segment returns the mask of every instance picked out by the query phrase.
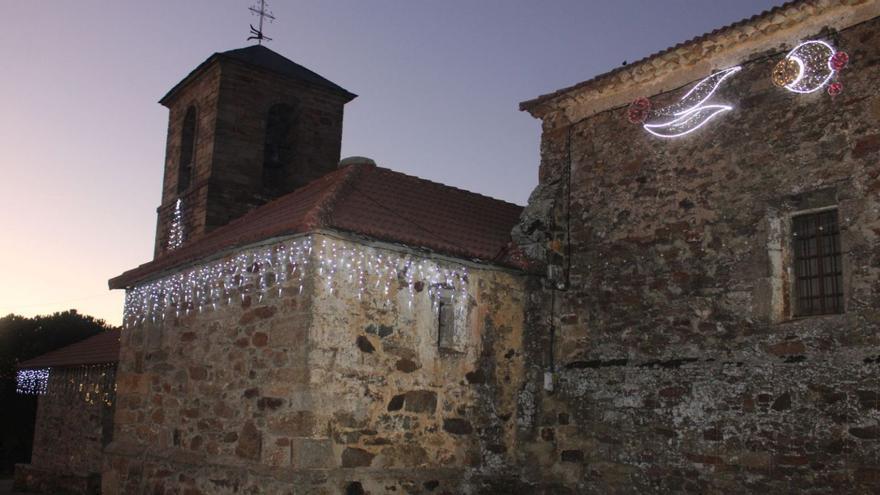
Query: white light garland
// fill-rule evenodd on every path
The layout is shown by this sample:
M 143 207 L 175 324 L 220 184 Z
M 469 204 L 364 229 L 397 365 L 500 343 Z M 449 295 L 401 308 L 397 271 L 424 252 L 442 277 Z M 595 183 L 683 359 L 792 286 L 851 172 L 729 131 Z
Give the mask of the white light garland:
M 16 392 L 20 394 L 33 395 L 42 395 L 47 393 L 50 372 L 50 368 L 42 368 L 40 369 L 24 369 L 18 370 L 16 378 Z
M 465 266 L 444 267 L 433 261 L 419 258 L 413 255 L 392 253 L 377 249 L 324 239 L 315 247 L 311 235 L 294 240 L 283 241 L 274 245 L 243 250 L 233 257 L 204 264 L 128 290 L 124 310 L 124 324 L 129 326 L 150 321 L 156 323 L 196 311 L 203 311 L 238 302 L 250 295 L 259 299 L 291 289 L 299 293 L 303 290 L 307 268 L 312 259 L 314 274 L 331 295 L 338 294 L 338 284 L 343 283 L 356 287 L 357 299 L 362 299 L 368 294 L 390 301 L 394 295 L 392 287 L 406 292 L 406 308 L 411 308 L 417 291 L 427 290 L 436 311 L 438 287 L 451 289 L 459 296 L 466 296 L 468 274 Z
M 174 250 L 178 248 L 183 244 L 184 238 L 184 234 L 182 220 L 182 199 L 178 198 L 175 204 L 171 223 L 169 227 L 168 246 L 168 250 Z
M 96 404 L 100 403 L 109 406 L 114 402 L 116 390 L 116 363 L 104 363 L 55 368 L 23 369 L 18 371 L 16 379 L 16 393 L 30 395 L 47 395 L 69 399 L 78 398 L 89 404 Z
M 713 96 L 721 84 L 729 77 L 741 70 L 740 65 L 714 73 L 702 80 L 683 96 L 679 102 L 653 112 L 654 116 L 672 116 L 672 119 L 660 122 L 654 121 L 643 124 L 644 129 L 653 135 L 665 138 L 679 137 L 690 133 L 700 128 L 717 115 L 732 109 L 732 106 L 715 104 L 702 105 Z

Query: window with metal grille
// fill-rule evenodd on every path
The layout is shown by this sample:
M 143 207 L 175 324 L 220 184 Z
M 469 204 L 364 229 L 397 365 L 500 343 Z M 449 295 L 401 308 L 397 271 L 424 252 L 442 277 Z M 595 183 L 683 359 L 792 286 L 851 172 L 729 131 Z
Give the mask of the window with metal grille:
M 839 313 L 843 313 L 843 283 L 838 213 L 836 209 L 794 216 L 792 220 L 795 284 L 795 316 L 804 316 Z

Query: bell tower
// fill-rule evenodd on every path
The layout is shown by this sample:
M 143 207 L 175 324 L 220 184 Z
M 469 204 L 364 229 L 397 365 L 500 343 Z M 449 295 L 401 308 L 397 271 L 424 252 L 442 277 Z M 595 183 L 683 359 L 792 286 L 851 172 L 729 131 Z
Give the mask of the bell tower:
M 157 209 L 158 220 L 154 257 L 158 258 L 197 239 L 262 204 L 285 194 L 335 169 L 340 157 L 344 105 L 357 96 L 260 44 L 212 55 L 169 91 L 159 102 L 170 110 L 161 205 Z

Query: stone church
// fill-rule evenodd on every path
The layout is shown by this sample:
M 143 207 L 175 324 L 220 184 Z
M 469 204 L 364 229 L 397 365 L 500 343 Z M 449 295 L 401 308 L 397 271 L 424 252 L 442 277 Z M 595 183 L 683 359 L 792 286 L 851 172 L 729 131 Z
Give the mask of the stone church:
M 385 169 L 366 158 L 339 159 L 344 105 L 356 95 L 260 45 L 212 55 L 160 100 L 170 111 L 163 193 L 158 213 L 154 259 L 109 281 L 111 288 L 126 290 L 125 324 L 120 344 L 112 441 L 103 449 L 102 489 L 105 494 L 478 493 L 880 493 L 880 110 L 880 0 L 795 0 L 520 106 L 542 123 L 539 183 L 525 208 Z
M 517 390 L 521 389 L 524 273 L 510 235 L 523 207 L 378 167 L 371 160 L 357 157 L 339 161 L 344 107 L 356 95 L 260 45 L 212 55 L 160 100 L 170 112 L 162 203 L 159 207 L 154 260 L 110 280 L 111 289 L 126 289 L 125 322 L 118 367 L 114 436 L 104 453 L 103 493 L 377 493 L 389 490 L 459 492 L 469 467 L 487 462 L 502 468 L 513 463 Z

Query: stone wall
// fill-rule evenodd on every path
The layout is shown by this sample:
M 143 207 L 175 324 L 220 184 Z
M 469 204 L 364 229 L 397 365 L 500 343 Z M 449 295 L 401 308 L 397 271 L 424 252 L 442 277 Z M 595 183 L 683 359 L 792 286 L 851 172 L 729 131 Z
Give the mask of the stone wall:
M 339 249 L 358 248 L 368 258 L 403 255 L 413 263 L 443 267 L 459 266 L 454 260 L 435 259 L 383 245 L 368 246 L 333 235 L 313 235 L 315 249 L 301 290 L 298 281 L 287 283 L 279 295 L 274 287 L 262 297 L 252 294 L 204 312 L 195 312 L 155 324 L 151 320 L 123 331 L 114 442 L 106 450 L 103 478 L 104 493 L 380 493 L 391 489 L 403 493 L 458 493 L 468 478 L 506 476 L 515 451 L 516 396 L 522 376 L 522 278 L 492 267 L 468 267 L 466 299 L 460 296 L 459 334 L 454 349 L 437 349 L 437 325 L 426 281 L 407 278 L 412 268 L 395 272 L 387 293 L 371 279 L 348 278 L 342 269 L 331 278 L 321 262 L 325 240 Z
M 525 481 L 552 493 L 763 493 L 818 492 L 876 493 L 880 487 L 880 277 L 880 99 L 875 90 L 880 71 L 880 20 L 875 19 L 838 31 L 800 31 L 800 39 L 825 39 L 851 55 L 851 65 L 840 74 L 846 92 L 834 99 L 822 91 L 804 96 L 773 87 L 769 73 L 787 50 L 783 46 L 713 68 L 742 64 L 743 70 L 725 84 L 716 96 L 736 107 L 689 136 L 663 141 L 626 121 L 626 107 L 615 107 L 572 122 L 565 115 L 589 115 L 576 100 L 564 100 L 544 121 L 540 183 L 516 233 L 525 248 L 547 266 L 547 276 L 530 290 L 525 346 L 531 390 L 539 390 L 544 371 L 555 371 L 554 389 L 522 396 L 521 410 L 535 412 L 520 418 L 520 459 Z M 846 309 L 844 314 L 798 318 L 791 311 L 790 220 L 794 213 L 812 206 L 838 207 L 842 236 Z M 676 101 L 689 86 L 673 92 L 649 96 L 657 107 Z
M 99 400 L 88 402 L 66 384 L 70 379 L 80 383 L 82 374 L 78 370 L 67 368 L 57 368 L 52 370 L 49 386 L 49 393 L 39 397 L 31 464 L 16 466 L 16 489 L 48 493 L 74 493 L 79 494 L 98 493 L 100 486 L 100 474 L 102 467 L 102 448 L 111 440 L 113 407 Z
M 371 493 L 383 493 L 396 488 L 404 493 L 437 492 L 459 493 L 473 476 L 505 476 L 515 457 L 516 396 L 522 384 L 523 366 L 522 356 L 523 290 L 521 279 L 503 270 L 469 268 L 466 298 L 460 297 L 455 304 L 459 311 L 452 348 L 438 347 L 438 320 L 427 281 L 415 280 L 415 294 L 402 290 L 386 298 L 381 292 L 367 291 L 359 297 L 358 284 L 319 284 L 316 293 L 309 365 L 316 388 L 312 404 L 321 444 L 328 456 L 326 465 L 353 468 L 349 478 Z M 395 480 L 387 480 L 387 472 L 395 472 Z M 337 241 L 342 249 L 353 244 Z M 380 249 L 370 248 L 373 253 L 382 254 Z

